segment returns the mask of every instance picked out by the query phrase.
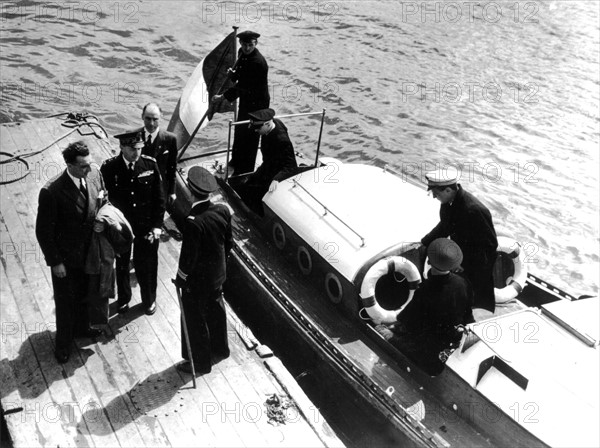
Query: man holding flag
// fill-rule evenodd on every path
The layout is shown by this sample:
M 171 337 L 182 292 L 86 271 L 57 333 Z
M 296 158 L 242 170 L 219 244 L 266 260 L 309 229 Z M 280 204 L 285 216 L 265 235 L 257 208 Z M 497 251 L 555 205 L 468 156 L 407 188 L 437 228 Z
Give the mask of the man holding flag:
M 234 67 L 228 71 L 232 80 L 237 82 L 222 94 L 212 96 L 213 103 L 218 104 L 224 99 L 231 102 L 239 98 L 239 104 L 237 121 L 248 120 L 250 112 L 268 108 L 270 104 L 270 97 L 268 87 L 268 66 L 265 59 L 256 47 L 259 34 L 252 31 L 245 31 L 237 35 L 241 47 L 238 53 L 238 59 Z M 235 126 L 234 140 L 232 148 L 232 158 L 228 165 L 233 166 L 236 175 L 254 171 L 255 162 L 260 136 L 245 126 Z

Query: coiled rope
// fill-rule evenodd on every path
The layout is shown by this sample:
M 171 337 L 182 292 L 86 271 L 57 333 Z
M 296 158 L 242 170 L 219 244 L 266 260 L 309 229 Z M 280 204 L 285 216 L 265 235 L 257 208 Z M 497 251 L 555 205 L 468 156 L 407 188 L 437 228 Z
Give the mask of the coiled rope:
M 29 165 L 26 159 L 33 157 L 45 151 L 55 144 L 64 139 L 76 131 L 83 136 L 95 135 L 98 139 L 108 138 L 108 134 L 104 128 L 99 122 L 97 117 L 88 113 L 80 113 L 66 112 L 49 116 L 48 118 L 57 118 L 64 117 L 64 121 L 60 125 L 72 129 L 43 148 L 38 150 L 32 151 L 22 154 L 16 155 L 6 152 L 0 152 L 0 156 L 5 156 L 9 158 L 0 161 L 0 165 L 11 163 L 16 161 L 23 164 L 26 172 L 21 176 L 17 178 L 9 180 L 0 180 L 0 185 L 4 185 L 16 182 L 23 179 L 30 174 Z M 101 135 L 98 131 L 102 131 Z

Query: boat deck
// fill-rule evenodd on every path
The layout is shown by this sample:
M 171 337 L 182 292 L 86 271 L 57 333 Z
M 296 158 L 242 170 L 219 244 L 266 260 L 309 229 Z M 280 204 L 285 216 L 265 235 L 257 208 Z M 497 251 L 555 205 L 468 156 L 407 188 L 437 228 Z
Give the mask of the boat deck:
M 340 441 L 277 358 L 269 355 L 232 311 L 228 309 L 231 356 L 215 365 L 211 373 L 197 378 L 198 388 L 193 389 L 190 375 L 181 374 L 174 366 L 180 361 L 180 317 L 178 301 L 171 279 L 175 276 L 181 243 L 167 236 L 159 248 L 158 310 L 154 316 L 146 316 L 141 307 L 138 287 L 134 287 L 133 308 L 125 315 L 115 314 L 115 306 L 111 303 L 111 317 L 104 336 L 97 339 L 78 339 L 68 362 L 59 366 L 54 357 L 55 318 L 50 273 L 35 237 L 35 223 L 39 189 L 51 178 L 65 168 L 60 151 L 68 143 L 84 138 L 98 164 L 118 151 L 118 146 L 92 136 L 82 137 L 77 130 L 63 127 L 56 118 L 30 122 L 5 124 L 0 127 L 1 152 L 17 155 L 45 149 L 34 157 L 23 159 L 29 163 L 29 169 L 20 161 L 0 165 L 2 182 L 17 179 L 29 172 L 25 178 L 0 187 L 1 286 L 1 330 L 0 393 L 2 408 L 12 443 L 17 447 L 54 446 L 343 446 Z M 282 426 L 270 423 L 265 401 L 273 393 L 291 399 L 295 405 L 287 410 L 288 422 Z

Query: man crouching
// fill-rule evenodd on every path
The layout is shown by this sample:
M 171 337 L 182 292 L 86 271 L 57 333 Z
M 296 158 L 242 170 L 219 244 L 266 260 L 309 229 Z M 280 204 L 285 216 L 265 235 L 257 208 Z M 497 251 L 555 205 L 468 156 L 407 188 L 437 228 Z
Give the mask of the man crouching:
M 450 239 L 440 238 L 435 240 L 429 245 L 427 253 L 431 267 L 428 277 L 416 291 L 413 299 L 398 317 L 398 321 L 389 328 L 384 325 L 379 325 L 375 328 L 384 338 L 395 346 L 429 375 L 435 376 L 442 372 L 449 352 L 458 346 L 461 336 L 458 326 L 474 322 L 472 311 L 473 295 L 470 284 L 462 277 L 452 272 L 459 267 L 463 259 L 463 255 L 459 246 Z

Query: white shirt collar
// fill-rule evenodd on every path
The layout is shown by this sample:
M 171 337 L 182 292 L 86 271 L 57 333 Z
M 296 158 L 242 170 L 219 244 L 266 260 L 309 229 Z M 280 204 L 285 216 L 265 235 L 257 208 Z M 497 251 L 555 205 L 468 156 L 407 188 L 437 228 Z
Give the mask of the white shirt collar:
M 151 142 L 153 143 L 158 135 L 159 129 L 158 127 L 153 133 L 149 134 L 147 130 L 144 127 L 144 141 L 146 141 L 148 137 L 148 135 L 151 135 Z
M 194 208 L 195 206 L 208 201 L 210 200 L 210 197 L 207 198 L 203 200 L 197 201 L 193 203 L 191 208 Z
M 129 164 L 132 163 L 133 163 L 133 167 L 135 168 L 136 162 L 131 162 L 127 160 L 123 154 L 122 152 L 121 154 L 122 158 L 127 168 L 129 169 Z
M 68 175 L 72 180 L 78 189 L 80 188 L 80 178 L 78 178 L 74 176 L 70 173 L 68 169 L 66 169 L 66 171 Z M 83 183 L 83 185 L 87 187 L 87 183 L 85 179 L 83 178 L 82 177 Z

